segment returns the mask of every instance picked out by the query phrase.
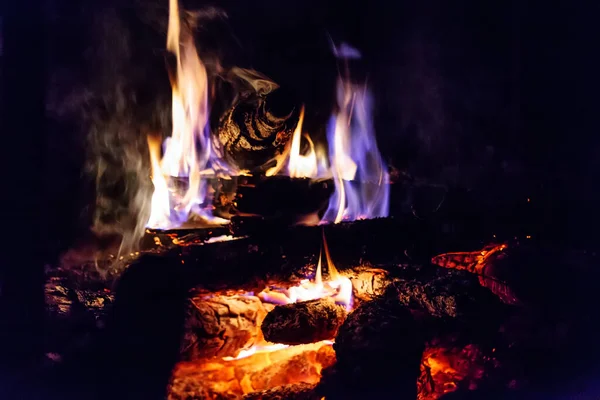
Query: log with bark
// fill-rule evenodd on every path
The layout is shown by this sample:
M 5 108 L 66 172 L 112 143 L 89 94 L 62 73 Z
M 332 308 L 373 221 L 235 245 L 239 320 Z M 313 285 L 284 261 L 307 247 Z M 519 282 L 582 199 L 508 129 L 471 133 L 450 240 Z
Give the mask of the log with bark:
M 344 306 L 337 305 L 331 297 L 277 306 L 268 314 L 262 323 L 261 329 L 266 340 L 270 342 L 288 344 L 292 345 L 317 342 L 322 340 L 333 339 L 346 317 L 347 313 Z

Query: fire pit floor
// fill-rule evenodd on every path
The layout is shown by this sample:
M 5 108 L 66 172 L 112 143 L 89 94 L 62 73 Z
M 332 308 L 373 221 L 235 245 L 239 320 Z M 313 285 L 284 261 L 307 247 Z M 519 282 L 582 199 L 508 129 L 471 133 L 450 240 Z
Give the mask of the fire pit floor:
M 502 249 L 482 245 L 472 253 L 451 253 L 430 259 L 399 249 L 397 242 L 411 248 L 410 232 L 401 231 L 396 220 L 374 220 L 324 227 L 329 256 L 336 267 L 335 274 L 323 263 L 322 283 L 342 278 L 352 283 L 352 309 L 341 326 L 336 325 L 324 342 L 305 336 L 306 344 L 289 345 L 265 342 L 261 327 L 267 314 L 280 307 L 270 302 L 278 287 L 290 297 L 289 288 L 314 286 L 324 237 L 322 227 L 298 227 L 274 234 L 211 243 L 182 241 L 170 246 L 160 245 L 125 260 L 115 285 L 88 266 L 65 266 L 49 270 L 46 290 L 48 330 L 47 351 L 54 369 L 69 361 L 74 354 L 105 340 L 122 342 L 118 350 L 150 358 L 158 348 L 151 342 L 169 339 L 152 330 L 163 331 L 170 324 L 176 332 L 170 338 L 181 338 L 168 388 L 169 399 L 295 398 L 344 399 L 400 393 L 420 399 L 439 399 L 451 393 L 497 391 L 513 392 L 548 385 L 559 376 L 566 381 L 579 351 L 597 354 L 589 339 L 594 331 L 588 324 L 595 311 L 590 300 L 593 257 L 530 243 L 505 242 Z M 430 243 L 431 248 L 442 249 L 446 246 L 437 236 Z M 302 338 L 293 324 L 289 336 Z M 291 304 L 289 310 L 302 309 L 304 303 Z

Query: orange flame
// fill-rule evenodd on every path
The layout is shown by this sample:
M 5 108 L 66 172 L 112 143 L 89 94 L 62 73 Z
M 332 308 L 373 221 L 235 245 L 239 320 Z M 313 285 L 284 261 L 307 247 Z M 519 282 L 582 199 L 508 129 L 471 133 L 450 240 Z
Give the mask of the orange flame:
M 325 237 L 323 234 L 323 246 L 325 253 L 325 259 L 329 275 L 329 279 L 324 282 L 322 274 L 322 261 L 323 251 L 321 251 L 313 280 L 306 279 L 301 281 L 299 285 L 286 288 L 267 288 L 257 295 L 262 301 L 277 304 L 286 304 L 317 299 L 327 297 L 333 298 L 336 303 L 344 305 L 348 310 L 352 308 L 352 292 L 353 288 L 350 279 L 341 275 L 337 270 L 331 258 Z

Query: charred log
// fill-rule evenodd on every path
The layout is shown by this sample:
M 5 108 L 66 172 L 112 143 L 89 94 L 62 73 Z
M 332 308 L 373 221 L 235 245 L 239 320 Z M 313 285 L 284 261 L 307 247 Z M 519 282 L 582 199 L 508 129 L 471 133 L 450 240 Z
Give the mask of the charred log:
M 240 226 L 240 221 L 244 221 L 249 216 L 259 216 L 267 220 L 276 218 L 279 228 L 289 226 L 312 214 L 322 216 L 327 208 L 330 195 L 333 193 L 334 186 L 332 181 L 328 180 L 318 181 L 302 178 L 292 178 L 285 176 L 265 177 L 239 177 L 234 200 L 235 205 L 232 209 L 232 213 L 236 216 L 232 223 L 232 230 L 237 234 L 245 234 L 252 233 L 247 226 Z M 318 216 L 315 222 L 319 220 Z
M 419 326 L 408 309 L 400 307 L 396 304 L 381 299 L 363 304 L 350 314 L 338 332 L 334 346 L 337 362 L 334 372 L 330 375 L 325 387 L 328 399 L 348 399 L 372 397 L 387 398 L 392 394 L 398 398 L 417 398 L 416 384 L 420 371 L 420 366 L 424 345 Z
M 317 393 L 315 385 L 304 383 L 299 383 L 297 384 L 287 385 L 249 394 L 243 397 L 244 400 L 319 400 L 323 397 Z
M 421 310 L 434 317 L 445 317 L 467 319 L 471 319 L 488 314 L 497 314 L 500 309 L 500 305 L 497 297 L 484 287 L 480 286 L 477 280 L 467 274 L 461 273 L 444 273 L 444 271 L 435 271 L 436 274 L 411 280 L 396 279 L 390 288 L 400 303 L 415 309 Z
M 260 325 L 266 314 L 268 305 L 263 305 L 259 298 L 252 296 L 211 296 L 207 298 L 196 296 L 190 299 L 181 351 L 182 359 L 189 360 L 216 357 L 236 357 L 241 349 L 247 349 L 260 342 L 262 338 L 260 330 Z
M 258 172 L 263 171 L 270 166 L 268 162 L 284 152 L 285 146 L 290 139 L 298 120 L 299 106 L 281 89 L 277 89 L 266 95 L 249 94 L 242 97 L 220 118 L 217 136 L 227 161 L 238 168 Z
M 293 345 L 297 344 L 310 343 L 333 338 L 344 321 L 347 314 L 344 307 L 336 304 L 331 298 L 313 300 L 278 306 L 268 313 L 263 322 L 261 328 L 266 341 Z
M 68 352 L 76 351 L 75 347 L 83 344 L 90 334 L 103 328 L 108 314 L 114 301 L 114 295 L 108 290 L 100 288 L 79 288 L 66 278 L 54 276 L 49 278 L 45 285 L 45 352 L 61 354 Z

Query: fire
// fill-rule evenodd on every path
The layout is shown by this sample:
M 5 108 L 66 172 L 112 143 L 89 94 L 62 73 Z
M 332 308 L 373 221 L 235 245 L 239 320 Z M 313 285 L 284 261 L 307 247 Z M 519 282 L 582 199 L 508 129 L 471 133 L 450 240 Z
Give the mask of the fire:
M 317 299 L 326 297 L 330 297 L 334 299 L 336 303 L 344 305 L 349 311 L 352 307 L 352 284 L 349 278 L 341 276 L 335 267 L 330 255 L 325 237 L 323 234 L 323 248 L 320 253 L 315 275 L 312 280 L 306 279 L 301 281 L 299 285 L 286 288 L 273 287 L 265 289 L 257 295 L 264 302 L 279 304 L 286 304 Z M 323 249 L 325 254 L 325 259 L 330 280 L 324 281 L 322 275 L 322 269 Z
M 309 145 L 309 150 L 305 155 L 300 154 L 304 108 L 301 112 L 298 124 L 292 138 L 291 146 L 278 158 L 276 166 L 267 171 L 267 176 L 275 175 L 280 172 L 286 159 L 288 159 L 288 173 L 290 177 L 319 179 L 334 178 L 335 191 L 330 200 L 328 208 L 321 221 L 337 223 L 346 220 L 386 217 L 389 211 L 389 174 L 377 146 L 372 121 L 372 102 L 371 95 L 366 85 L 354 84 L 347 78 L 340 77 L 337 84 L 337 98 L 339 111 L 332 115 L 327 131 L 329 150 L 328 156 L 324 155 L 320 147 L 316 147 L 308 134 L 304 135 Z M 348 57 L 356 58 L 359 51 L 337 51 L 334 47 L 334 53 L 341 58 Z
M 336 190 L 330 200 L 329 206 L 322 221 L 338 223 L 343 220 L 352 220 L 387 216 L 389 209 L 389 174 L 378 150 L 372 125 L 371 111 L 372 103 L 370 94 L 366 86 L 353 84 L 340 78 L 337 86 L 339 111 L 337 115 L 331 118 L 327 134 L 330 145 L 329 156 L 332 167 L 332 173 Z
M 275 158 L 276 165 L 266 171 L 265 176 L 273 176 L 282 173 L 287 161 L 287 175 L 293 178 L 300 178 L 323 179 L 331 176 L 327 164 L 327 157 L 322 147 L 315 145 L 309 134 L 302 131 L 305 113 L 305 109 L 303 106 L 300 111 L 299 119 L 293 134 L 291 141 L 282 154 Z M 302 137 L 306 140 L 308 147 L 306 154 L 302 154 Z
M 215 156 L 212 145 L 208 122 L 209 111 L 208 102 L 209 87 L 206 68 L 198 56 L 190 30 L 181 28 L 178 0 L 170 0 L 169 21 L 167 40 L 167 49 L 176 57 L 176 67 L 171 72 L 172 98 L 172 135 L 164 141 L 164 156 L 160 159 L 160 147 L 150 138 L 149 143 L 154 189 L 152 200 L 151 214 L 147 224 L 149 228 L 167 229 L 178 227 L 187 220 L 191 212 L 213 222 L 222 223 L 227 221 L 214 219 L 210 211 L 202 208 L 206 193 L 206 181 L 201 178 L 208 173 L 213 173 L 211 161 Z M 182 190 L 175 188 L 175 177 L 180 178 L 188 186 Z
M 178 399 L 183 397 L 206 398 L 240 398 L 244 395 L 253 392 L 272 388 L 277 386 L 302 382 L 316 384 L 320 381 L 322 370 L 332 365 L 335 361 L 335 353 L 329 340 L 316 343 L 292 346 L 269 352 L 258 352 L 243 358 L 232 360 L 213 359 L 200 362 L 185 362 L 176 364 L 171 382 L 169 399 Z
M 148 138 L 154 189 L 151 202 L 151 211 L 146 227 L 158 229 L 173 229 L 196 217 L 205 222 L 223 224 L 229 221 L 213 217 L 210 203 L 208 177 L 229 177 L 233 174 L 243 174 L 228 166 L 215 146 L 209 126 L 209 94 L 212 90 L 206 68 L 196 49 L 190 27 L 181 23 L 178 0 L 170 0 L 168 33 L 166 47 L 175 57 L 175 62 L 170 69 L 172 92 L 172 134 L 163 143 L 163 155 L 156 139 Z M 327 134 L 328 151 L 321 143 L 315 143 L 309 134 L 302 131 L 306 111 L 302 108 L 296 128 L 283 153 L 276 157 L 276 165 L 266 171 L 265 175 L 286 174 L 292 178 L 333 179 L 336 188 L 322 220 L 311 219 L 312 223 L 335 222 L 367 218 L 384 217 L 388 215 L 389 179 L 387 168 L 378 150 L 372 123 L 370 94 L 365 85 L 354 84 L 340 77 L 337 87 L 337 111 L 332 115 Z M 343 45 L 340 52 L 334 48 L 334 53 L 341 58 L 358 58 L 359 52 Z
M 318 178 L 320 174 L 317 152 L 315 150 L 315 146 L 309 135 L 305 133 L 304 137 L 309 145 L 309 150 L 307 154 L 303 155 L 301 153 L 302 126 L 304 118 L 304 108 L 302 108 L 298 124 L 295 130 L 292 138 L 291 145 L 288 168 L 289 176 L 293 178 Z M 320 152 L 320 157 L 323 161 L 324 155 Z

